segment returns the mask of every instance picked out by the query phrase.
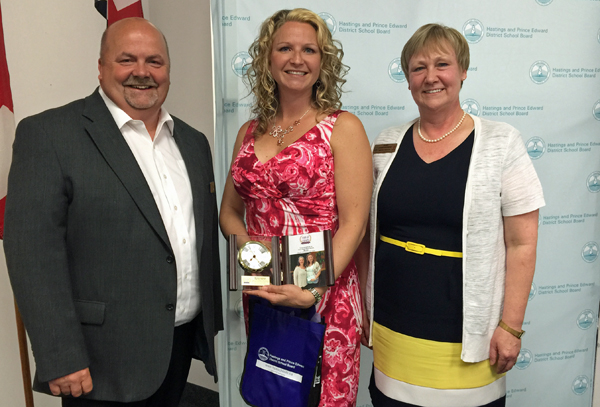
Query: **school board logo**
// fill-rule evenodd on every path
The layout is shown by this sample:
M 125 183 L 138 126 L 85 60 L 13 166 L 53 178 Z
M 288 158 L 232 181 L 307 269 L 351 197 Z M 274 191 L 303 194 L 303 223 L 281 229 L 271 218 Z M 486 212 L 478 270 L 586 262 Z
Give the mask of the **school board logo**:
M 597 243 L 593 241 L 589 241 L 591 242 L 586 243 L 583 248 L 582 250 L 582 254 L 581 254 L 584 261 L 590 263 L 594 262 L 598 257 L 599 248 Z
M 324 21 L 326 24 L 329 30 L 332 35 L 337 31 L 337 22 L 334 17 L 331 14 L 324 12 L 318 14 Z
M 532 81 L 537 84 L 541 84 L 545 83 L 548 79 L 550 75 L 550 67 L 545 61 L 539 60 L 534 62 L 530 68 L 529 75 Z
M 540 158 L 544 154 L 546 147 L 544 140 L 539 137 L 531 137 L 526 143 L 526 147 L 529 157 L 534 160 Z
M 597 171 L 592 173 L 587 177 L 586 181 L 588 190 L 593 193 L 596 193 L 600 191 L 600 171 Z
M 589 386 L 589 379 L 586 375 L 582 375 L 576 377 L 572 384 L 572 390 L 576 395 L 580 395 L 584 394 L 587 390 Z
M 595 319 L 593 310 L 588 309 L 583 311 L 579 314 L 579 315 L 576 322 L 578 327 L 583 330 L 586 330 L 590 328 L 593 324 Z
M 469 19 L 464 23 L 463 27 L 462 32 L 468 42 L 473 44 L 479 42 L 483 38 L 484 34 L 484 27 L 480 20 L 474 19 Z
M 537 3 L 543 6 L 546 6 L 550 4 L 554 0 L 536 0 Z
M 239 77 L 243 77 L 247 71 L 252 61 L 252 59 L 248 53 L 244 51 L 245 52 L 238 52 L 233 58 L 231 62 L 231 67 L 234 73 Z
M 235 312 L 237 316 L 241 319 L 244 319 L 243 304 L 243 302 L 241 298 L 240 300 L 238 300 L 235 306 Z
M 388 69 L 388 73 L 390 77 L 394 82 L 401 83 L 406 81 L 406 77 L 402 70 L 401 65 L 401 58 L 397 57 L 390 62 Z
M 309 244 L 311 241 L 311 235 L 301 235 L 299 239 L 300 240 L 300 244 Z
M 530 301 L 534 298 L 537 293 L 537 287 L 532 281 L 530 292 L 528 297 L 528 301 Z
M 593 115 L 596 120 L 600 121 L 600 100 L 599 100 L 594 104 L 593 108 L 593 112 L 592 110 Z
M 258 352 L 258 358 L 263 362 L 268 360 L 269 358 L 269 352 L 267 348 L 263 347 L 261 347 Z
M 467 99 L 462 102 L 461 107 L 461 108 L 469 114 L 475 116 L 480 116 L 481 109 L 479 104 L 476 100 L 472 99 Z
M 530 366 L 533 358 L 532 352 L 525 348 L 521 348 L 515 364 L 515 367 L 520 370 L 524 370 Z

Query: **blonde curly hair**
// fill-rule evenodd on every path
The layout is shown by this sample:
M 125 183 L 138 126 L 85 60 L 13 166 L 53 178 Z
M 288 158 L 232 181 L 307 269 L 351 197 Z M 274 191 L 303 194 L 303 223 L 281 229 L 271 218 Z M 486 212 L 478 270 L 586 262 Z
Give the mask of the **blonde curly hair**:
M 255 135 L 265 134 L 269 124 L 273 121 L 278 110 L 279 105 L 277 85 L 270 71 L 270 60 L 274 35 L 286 22 L 298 22 L 310 24 L 315 30 L 317 35 L 317 42 L 321 56 L 321 61 L 319 77 L 313 88 L 311 104 L 317 110 L 318 114 L 331 113 L 341 107 L 341 88 L 346 81 L 344 77 L 350 69 L 341 62 L 344 53 L 340 42 L 332 39 L 331 33 L 322 18 L 312 11 L 301 8 L 290 10 L 280 10 L 263 22 L 258 38 L 250 46 L 249 51 L 252 61 L 245 74 L 245 78 L 254 97 L 254 101 L 251 111 L 258 123 L 254 131 Z

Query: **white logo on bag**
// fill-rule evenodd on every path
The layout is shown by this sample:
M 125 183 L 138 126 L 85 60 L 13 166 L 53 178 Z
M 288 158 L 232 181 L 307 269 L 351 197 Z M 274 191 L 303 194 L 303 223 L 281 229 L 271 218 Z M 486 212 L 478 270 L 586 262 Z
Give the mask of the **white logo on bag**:
M 258 352 L 258 358 L 262 361 L 267 361 L 269 358 L 269 352 L 267 348 L 263 347 L 261 347 Z

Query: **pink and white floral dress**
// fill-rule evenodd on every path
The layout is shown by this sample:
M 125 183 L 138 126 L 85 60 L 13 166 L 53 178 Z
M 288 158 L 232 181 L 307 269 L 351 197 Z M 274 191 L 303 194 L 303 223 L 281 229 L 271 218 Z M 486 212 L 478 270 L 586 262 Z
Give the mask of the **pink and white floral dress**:
M 248 234 L 258 236 L 275 236 L 305 234 L 326 230 L 337 231 L 339 224 L 334 178 L 334 160 L 330 144 L 331 133 L 336 120 L 343 111 L 336 111 L 325 118 L 296 141 L 265 163 L 260 162 L 254 153 L 254 137 L 252 133 L 257 123 L 250 124 L 238 154 L 232 166 L 232 178 L 236 190 L 245 203 Z M 320 407 L 350 407 L 356 404 L 360 366 L 360 329 L 362 318 L 362 311 L 357 269 L 353 259 L 333 286 L 329 288 L 316 309 L 325 318 L 326 327 L 322 373 L 322 390 Z

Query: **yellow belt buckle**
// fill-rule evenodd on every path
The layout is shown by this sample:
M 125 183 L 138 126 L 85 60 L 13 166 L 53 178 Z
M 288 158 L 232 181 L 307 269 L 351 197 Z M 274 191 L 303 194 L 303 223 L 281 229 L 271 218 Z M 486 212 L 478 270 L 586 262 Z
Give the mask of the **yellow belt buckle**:
M 406 251 L 422 255 L 425 253 L 425 245 L 407 241 L 405 249 Z

